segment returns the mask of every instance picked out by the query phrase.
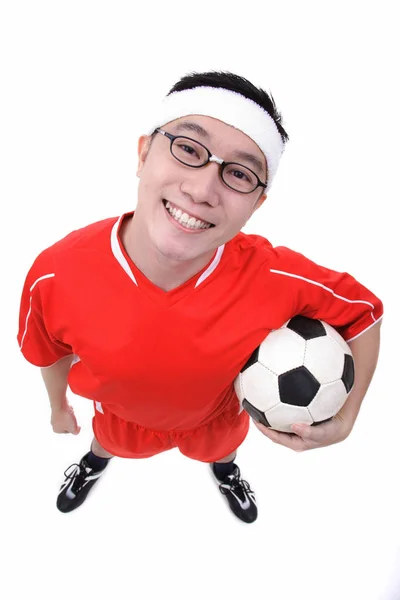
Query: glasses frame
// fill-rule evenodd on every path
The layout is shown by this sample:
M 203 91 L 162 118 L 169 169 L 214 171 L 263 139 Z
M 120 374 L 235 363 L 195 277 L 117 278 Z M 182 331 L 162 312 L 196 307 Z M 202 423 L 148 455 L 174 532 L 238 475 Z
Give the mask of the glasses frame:
M 220 165 L 219 174 L 224 184 L 229 188 L 238 193 L 245 194 L 251 194 L 260 186 L 265 189 L 267 187 L 267 183 L 262 182 L 255 172 L 245 165 L 241 165 L 240 163 L 230 161 L 226 162 L 212 154 L 206 146 L 197 140 L 183 135 L 173 135 L 157 127 L 153 133 L 158 133 L 164 136 L 170 140 L 170 151 L 175 160 L 186 166 L 197 169 L 205 166 L 211 162 L 216 162 Z M 188 140 L 197 144 L 206 150 L 208 157 L 207 161 L 200 165 L 192 165 L 185 162 L 175 156 L 172 151 L 172 146 L 176 138 Z M 223 179 L 223 171 L 227 165 L 238 165 L 248 170 L 253 174 L 257 181 L 257 185 L 251 191 L 245 192 L 232 187 Z

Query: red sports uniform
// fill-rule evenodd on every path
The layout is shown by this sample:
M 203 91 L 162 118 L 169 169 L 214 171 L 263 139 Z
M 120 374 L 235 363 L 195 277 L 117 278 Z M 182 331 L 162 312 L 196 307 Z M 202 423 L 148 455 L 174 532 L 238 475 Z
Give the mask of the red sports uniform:
M 214 257 L 202 270 L 178 288 L 165 292 L 148 280 L 127 255 L 119 236 L 122 221 L 135 213 L 129 212 L 119 218 L 109 218 L 75 231 L 45 250 L 36 258 L 26 278 L 21 300 L 18 342 L 25 359 L 39 367 L 48 367 L 67 355 L 76 355 L 67 380 L 72 392 L 94 401 L 93 431 L 100 444 L 113 455 L 130 458 L 147 457 L 174 447 L 189 457 L 206 462 L 213 462 L 230 454 L 242 443 L 248 433 L 249 417 L 245 411 L 240 412 L 233 381 L 254 350 L 271 331 L 280 327 L 293 316 L 300 315 L 323 320 L 335 327 L 347 342 L 354 339 L 381 319 L 383 312 L 381 300 L 351 276 L 328 269 L 285 247 L 273 247 L 263 236 L 240 233 L 215 251 Z

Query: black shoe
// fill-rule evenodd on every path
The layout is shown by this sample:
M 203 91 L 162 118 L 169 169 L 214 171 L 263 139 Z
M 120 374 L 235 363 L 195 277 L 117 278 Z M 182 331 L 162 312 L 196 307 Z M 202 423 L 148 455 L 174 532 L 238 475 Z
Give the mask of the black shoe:
M 239 467 L 235 464 L 233 473 L 229 475 L 222 481 L 217 477 L 214 468 L 214 462 L 211 466 L 213 473 L 216 478 L 220 482 L 219 487 L 222 494 L 226 496 L 230 507 L 233 512 L 238 518 L 247 523 L 252 523 L 257 519 L 258 513 L 254 492 L 251 490 L 248 482 L 241 479 Z
M 66 478 L 60 489 L 57 499 L 57 508 L 64 513 L 70 512 L 80 506 L 84 501 L 90 490 L 105 470 L 105 468 L 100 471 L 95 471 L 87 464 L 86 459 L 89 453 L 87 453 L 81 460 L 79 464 L 74 463 L 66 470 L 64 474 Z

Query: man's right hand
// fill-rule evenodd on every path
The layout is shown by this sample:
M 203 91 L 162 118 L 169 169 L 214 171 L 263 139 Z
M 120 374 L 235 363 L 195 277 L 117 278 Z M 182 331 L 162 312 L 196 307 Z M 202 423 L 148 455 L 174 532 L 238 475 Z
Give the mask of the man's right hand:
M 73 409 L 68 403 L 62 408 L 57 410 L 53 410 L 51 414 L 51 423 L 54 433 L 70 433 L 74 435 L 78 435 L 81 429 L 77 422 Z

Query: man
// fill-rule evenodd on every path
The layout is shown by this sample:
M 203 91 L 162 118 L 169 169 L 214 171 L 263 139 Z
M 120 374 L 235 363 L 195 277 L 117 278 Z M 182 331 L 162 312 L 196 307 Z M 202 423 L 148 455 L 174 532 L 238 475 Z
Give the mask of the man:
M 354 355 L 356 375 L 354 388 L 340 413 L 333 420 L 315 427 L 295 424 L 292 434 L 279 433 L 255 424 L 264 435 L 297 451 L 324 446 L 342 441 L 349 435 L 376 366 L 383 306 L 377 297 L 348 274 L 332 271 L 283 246 L 275 248 L 262 236 L 241 234 L 242 227 L 267 198 L 287 137 L 273 99 L 245 79 L 229 73 L 214 72 L 184 76 L 170 91 L 146 136 L 139 138 L 137 175 L 140 179 L 136 210 L 76 230 L 40 254 L 29 271 L 22 294 L 18 340 L 25 359 L 40 367 L 51 402 L 53 431 L 79 434 L 78 424 L 66 396 L 67 384 L 73 392 L 94 402 L 93 439 L 90 451 L 67 471 L 57 499 L 58 510 L 66 513 L 80 506 L 112 457 L 143 458 L 177 447 L 186 456 L 209 464 L 234 514 L 248 524 L 258 518 L 255 494 L 235 463 L 236 451 L 247 435 L 250 415 L 241 410 L 232 384 L 244 363 L 269 332 L 297 314 L 324 320 L 334 326 L 349 343 Z

